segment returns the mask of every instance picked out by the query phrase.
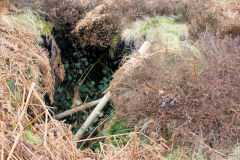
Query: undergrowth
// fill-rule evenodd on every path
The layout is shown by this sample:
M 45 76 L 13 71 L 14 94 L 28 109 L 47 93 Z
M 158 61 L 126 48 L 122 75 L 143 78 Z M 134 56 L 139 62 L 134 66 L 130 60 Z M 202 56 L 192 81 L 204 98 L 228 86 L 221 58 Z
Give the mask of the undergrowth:
M 132 126 L 144 119 L 149 120 L 150 124 L 146 126 L 144 132 L 150 135 L 156 132 L 165 137 L 166 140 L 177 142 L 189 147 L 198 144 L 207 144 L 202 149 L 215 148 L 230 147 L 239 137 L 239 97 L 238 73 L 239 69 L 239 46 L 239 13 L 239 1 L 222 1 L 204 0 L 174 1 L 170 2 L 165 0 L 159 1 L 143 1 L 139 0 L 123 1 L 85 1 L 60 1 L 52 0 L 33 5 L 40 7 L 42 16 L 49 20 L 62 25 L 69 31 L 75 29 L 70 35 L 76 35 L 75 47 L 83 47 L 84 51 L 76 49 L 70 45 L 70 50 L 65 50 L 68 46 L 60 45 L 62 52 L 62 59 L 66 73 L 63 83 L 58 79 L 54 105 L 58 106 L 61 111 L 78 106 L 101 97 L 101 93 L 108 88 L 108 84 L 112 79 L 112 69 L 95 53 L 86 53 L 87 48 L 100 46 L 111 50 L 108 54 L 113 58 L 115 49 L 119 42 L 119 32 L 122 27 L 121 21 L 131 25 L 129 31 L 125 33 L 125 42 L 151 40 L 157 45 L 156 51 L 164 49 L 164 51 L 152 54 L 146 57 L 134 58 L 130 62 L 141 65 L 135 68 L 127 63 L 125 70 L 129 71 L 129 66 L 134 68 L 130 75 L 120 68 L 114 85 L 118 89 L 113 91 L 113 104 L 115 105 L 118 118 L 126 119 Z M 88 138 L 100 134 L 116 134 L 133 131 L 124 125 L 125 121 L 108 120 L 112 117 L 112 108 L 108 105 L 98 119 L 94 120 L 94 125 L 87 130 Z M 52 29 L 46 21 L 42 21 L 37 17 L 27 18 L 33 15 L 26 16 L 19 14 L 17 18 L 31 20 L 27 22 L 35 32 L 35 42 L 40 35 L 48 36 Z M 75 114 L 67 118 L 67 123 L 73 124 L 72 130 L 74 134 L 87 118 L 92 110 L 90 109 L 81 113 Z M 121 141 L 128 136 L 109 141 L 102 140 L 84 144 L 83 148 L 89 147 L 97 152 L 102 150 L 100 141 L 108 145 L 107 147 L 109 152 L 112 144 L 116 149 Z M 189 29 L 190 37 L 197 41 L 196 48 L 189 44 L 190 48 L 179 47 L 181 42 L 188 38 L 186 29 Z M 175 19 L 164 17 L 157 17 L 138 20 L 135 24 L 128 21 L 139 19 L 146 15 L 151 16 L 155 14 L 174 15 Z M 31 131 L 25 131 L 25 138 L 32 144 L 38 144 Z M 17 81 L 5 79 L 11 93 L 15 93 Z M 27 80 L 35 80 L 29 67 L 26 71 Z M 48 85 L 48 81 L 38 81 L 46 87 L 53 92 L 53 84 Z M 50 67 L 35 71 L 44 78 L 44 71 L 50 72 Z M 170 159 L 181 156 L 181 152 L 173 153 L 165 156 Z M 10 96 L 10 105 L 16 108 L 19 99 L 15 100 Z M 202 159 L 202 154 L 190 154 L 186 157 Z M 16 27 L 4 16 L 3 21 L 11 28 Z M 189 27 L 179 21 L 181 19 L 188 23 Z M 48 135 L 54 139 L 55 133 Z M 145 123 L 139 125 L 144 129 Z M 31 69 L 41 68 L 41 65 Z M 123 75 L 123 81 L 118 81 Z M 184 54 L 175 54 L 180 51 Z M 105 120 L 109 122 L 104 126 Z M 43 64 L 48 61 L 44 59 Z M 45 90 L 40 94 L 48 92 Z M 158 41 L 164 44 L 159 45 Z M 101 6 L 94 9 L 97 5 Z M 35 64 L 32 61 L 28 63 Z M 127 143 L 123 142 L 123 146 Z
M 82 51 L 81 48 L 77 48 L 65 37 L 64 39 L 64 30 L 60 30 L 55 32 L 56 38 L 56 42 L 58 43 L 61 50 L 61 55 L 62 61 L 64 65 L 65 71 L 65 77 L 62 83 L 58 78 L 56 91 L 54 98 L 55 100 L 55 104 L 58 108 L 60 112 L 73 108 L 100 98 L 103 96 L 103 92 L 109 87 L 109 84 L 112 79 L 113 69 L 108 65 L 113 63 L 107 62 L 109 58 L 107 53 L 100 53 L 104 51 L 99 50 L 94 53 L 86 52 Z M 87 130 L 85 135 L 89 135 L 94 136 L 98 134 L 103 126 L 102 122 L 109 118 L 110 115 L 112 115 L 113 109 L 110 105 L 106 105 L 104 109 L 100 115 Z M 74 114 L 66 118 L 66 123 L 72 124 L 72 128 L 73 134 L 77 132 L 84 121 L 88 118 L 90 114 L 93 109 L 88 109 L 82 112 Z M 99 150 L 99 141 L 90 143 L 86 143 L 80 148 L 90 148 L 94 150 Z

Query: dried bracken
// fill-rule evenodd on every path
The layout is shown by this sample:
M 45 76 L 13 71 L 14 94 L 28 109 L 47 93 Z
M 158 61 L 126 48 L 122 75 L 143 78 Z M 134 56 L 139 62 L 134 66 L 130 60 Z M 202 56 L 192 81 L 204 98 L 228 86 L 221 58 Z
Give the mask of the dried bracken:
M 53 73 L 56 75 L 58 75 L 61 81 L 63 81 L 65 76 L 65 71 L 64 66 L 61 60 L 61 51 L 58 46 L 53 35 L 48 35 L 46 39 L 46 42 L 49 47 L 50 45 L 51 51 L 50 66 L 51 66 L 52 72 Z
M 1 73 L 8 76 L 9 80 L 13 80 L 16 83 L 20 82 L 25 83 L 29 83 L 29 81 L 37 83 L 41 81 L 41 85 L 35 89 L 39 92 L 42 98 L 45 93 L 48 93 L 53 102 L 54 84 L 55 82 L 54 77 L 51 73 L 51 69 L 48 58 L 48 53 L 42 48 L 38 45 L 35 39 L 35 33 L 31 33 L 22 23 L 17 21 L 9 16 L 2 16 L 0 21 L 1 35 L 0 42 L 1 40 L 1 60 L 0 58 L 1 64 Z
M 239 1 L 233 0 L 228 1 L 212 0 L 190 0 L 186 1 L 182 1 L 182 6 L 186 6 L 180 10 L 179 10 L 184 16 L 188 21 L 191 27 L 190 29 L 190 33 L 191 33 L 193 37 L 198 37 L 198 34 L 207 30 L 215 34 L 218 33 L 223 37 L 225 36 L 223 35 L 230 35 L 233 37 L 239 36 L 239 29 L 240 25 L 239 21 L 240 17 L 239 15 L 240 8 Z
M 73 32 L 74 37 L 76 37 L 74 41 L 78 44 L 83 48 L 85 48 L 89 46 L 101 47 L 103 48 L 109 46 L 109 42 L 110 42 L 113 35 L 117 33 L 116 28 L 117 30 L 117 26 L 114 26 L 114 25 L 109 14 L 105 14 L 105 12 L 107 5 L 103 4 L 96 7 L 91 11 L 87 13 L 85 17 L 79 21 L 78 22 Z

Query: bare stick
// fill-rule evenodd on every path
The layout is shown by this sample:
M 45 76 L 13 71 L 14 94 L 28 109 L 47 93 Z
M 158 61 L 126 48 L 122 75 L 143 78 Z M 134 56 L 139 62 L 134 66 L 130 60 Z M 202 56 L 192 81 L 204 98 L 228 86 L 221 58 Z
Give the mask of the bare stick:
M 36 97 L 37 99 L 38 97 L 38 99 L 42 105 L 45 109 L 46 110 L 50 111 L 51 112 L 52 112 L 49 106 L 46 106 L 45 103 L 40 97 L 36 90 L 34 88 L 34 92 L 33 92 Z M 51 115 L 50 115 L 48 111 L 48 115 L 52 121 L 52 119 L 53 119 Z
M 103 108 L 109 100 L 111 96 L 110 92 L 109 92 L 107 93 L 106 93 L 102 99 L 100 101 L 93 111 L 88 118 L 84 123 L 82 126 L 75 135 L 74 138 L 74 140 L 77 140 L 81 138 L 86 130 L 92 123 L 94 120 L 99 114 Z
M 102 99 L 103 98 L 96 100 L 86 104 L 84 104 L 78 107 L 65 111 L 64 112 L 59 114 L 54 117 L 54 118 L 58 120 L 59 119 L 61 119 L 68 116 L 78 112 L 89 108 L 98 104 Z
M 35 118 L 30 122 L 26 125 L 25 124 L 24 130 L 26 128 L 37 120 L 42 117 L 42 116 L 46 111 L 47 110 L 44 111 Z

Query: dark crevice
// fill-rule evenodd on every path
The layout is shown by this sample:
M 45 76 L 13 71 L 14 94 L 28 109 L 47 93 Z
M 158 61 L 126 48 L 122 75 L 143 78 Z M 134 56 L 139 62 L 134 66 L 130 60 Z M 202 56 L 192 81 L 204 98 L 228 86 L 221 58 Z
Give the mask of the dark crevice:
M 74 89 L 78 86 L 79 88 L 79 95 L 80 99 L 84 102 L 92 101 L 99 98 L 103 96 L 102 92 L 107 88 L 112 78 L 112 74 L 118 69 L 121 61 L 124 56 L 131 53 L 134 48 L 132 44 L 128 46 L 123 42 L 119 41 L 115 47 L 115 48 L 109 46 L 105 48 L 95 47 L 85 47 L 84 49 L 75 47 L 69 35 L 70 31 L 68 29 L 58 30 L 53 29 L 52 33 L 58 46 L 61 51 L 61 60 L 64 65 L 65 71 L 65 77 L 62 83 L 56 75 L 56 88 L 54 98 L 55 101 L 52 105 L 57 108 L 54 112 L 59 113 L 69 109 L 72 104 L 75 93 Z M 74 114 L 74 115 L 67 117 L 65 122 L 73 125 L 72 133 L 75 133 L 90 114 L 93 109 L 89 109 L 83 112 Z M 111 115 L 112 115 L 113 109 L 109 104 L 102 111 L 102 117 L 99 117 L 98 121 L 93 124 L 86 135 L 91 133 L 95 126 L 97 126 L 103 120 Z M 44 43 L 43 46 L 48 49 L 51 55 L 51 47 Z M 111 49 L 114 50 L 114 56 L 110 56 L 109 52 Z M 47 103 L 49 101 L 47 95 L 45 99 Z M 93 136 L 97 134 L 97 132 L 93 134 Z

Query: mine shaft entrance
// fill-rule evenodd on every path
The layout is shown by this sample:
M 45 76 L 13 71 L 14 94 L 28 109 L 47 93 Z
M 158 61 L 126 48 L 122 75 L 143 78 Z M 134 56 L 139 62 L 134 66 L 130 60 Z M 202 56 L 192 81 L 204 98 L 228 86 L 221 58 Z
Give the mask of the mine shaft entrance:
M 59 77 L 56 77 L 56 91 L 54 97 L 54 104 L 52 104 L 56 109 L 53 111 L 57 114 L 80 105 L 86 103 L 93 101 L 102 97 L 103 95 L 102 93 L 107 89 L 112 79 L 113 74 L 119 67 L 122 57 L 127 53 L 129 54 L 132 50 L 133 46 L 127 46 L 122 42 L 118 42 L 114 51 L 114 56 L 108 54 L 112 47 L 107 47 L 103 48 L 99 47 L 87 47 L 83 49 L 75 46 L 71 39 L 68 35 L 66 30 L 57 30 L 53 29 L 52 33 L 58 46 L 61 51 L 61 60 L 64 66 L 65 72 L 65 76 L 62 82 Z M 87 131 L 86 135 L 95 136 L 93 135 L 99 134 L 95 127 L 102 127 L 100 124 L 113 116 L 114 111 L 112 106 L 109 104 L 104 107 L 103 111 L 94 123 Z M 73 134 L 75 134 L 90 114 L 93 109 L 93 107 L 82 112 L 77 113 L 67 117 L 65 122 L 72 125 Z M 48 46 L 45 41 L 44 46 L 50 51 L 52 46 Z M 84 144 L 89 147 L 88 143 Z M 100 145 L 97 142 L 96 145 Z

